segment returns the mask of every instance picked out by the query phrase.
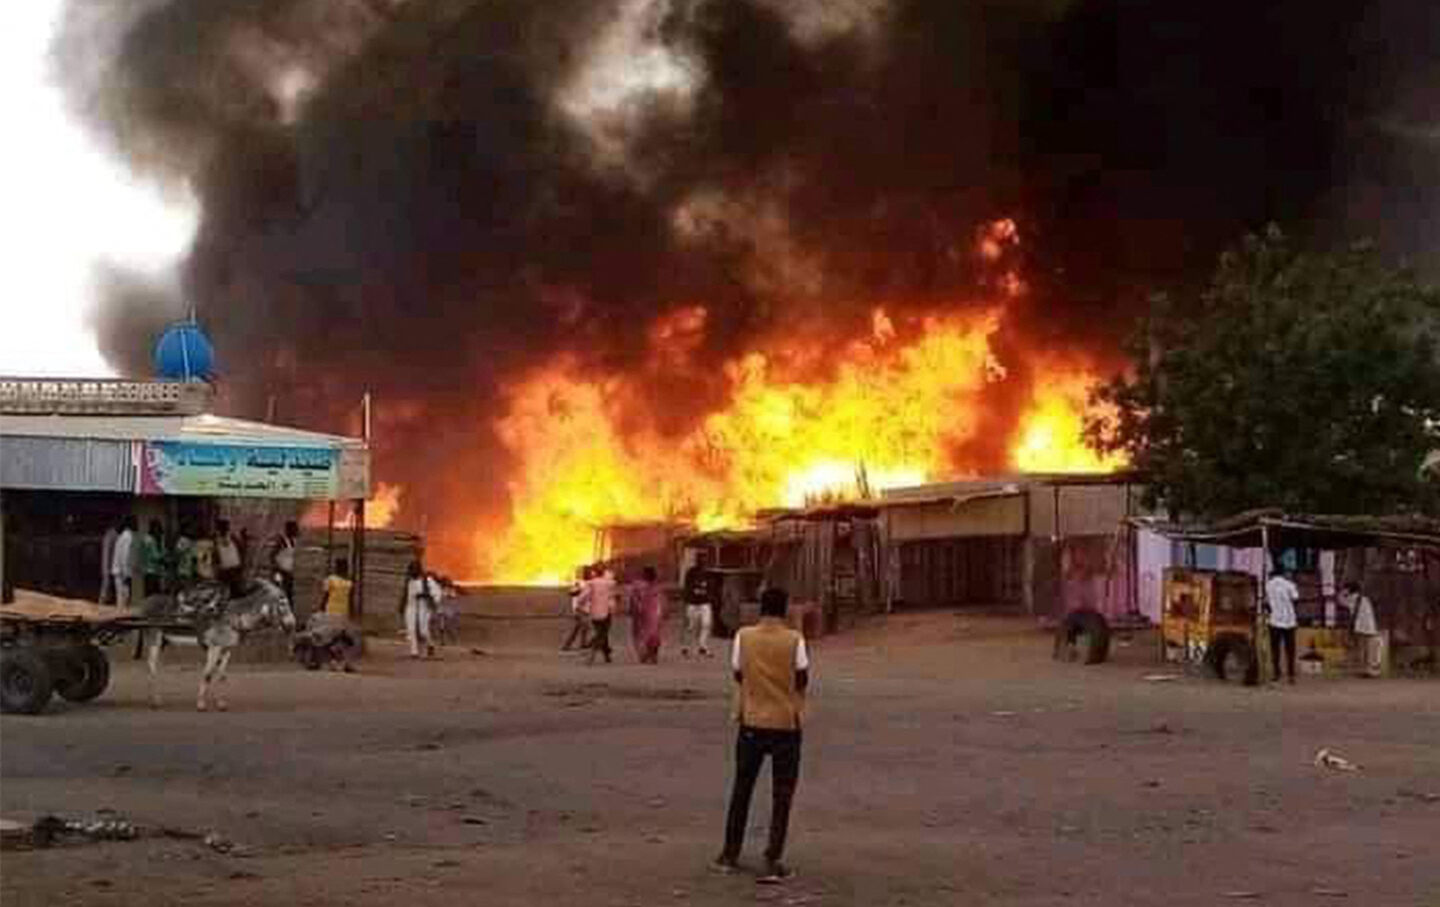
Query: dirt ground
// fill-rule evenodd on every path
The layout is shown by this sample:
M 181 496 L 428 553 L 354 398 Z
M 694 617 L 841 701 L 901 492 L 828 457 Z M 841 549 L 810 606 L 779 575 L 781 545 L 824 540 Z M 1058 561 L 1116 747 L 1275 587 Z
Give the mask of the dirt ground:
M 781 888 L 706 872 L 719 847 L 732 741 L 724 660 L 682 662 L 671 642 L 659 667 L 638 666 L 626 651 L 617 665 L 588 667 L 554 651 L 562 628 L 557 621 L 482 622 L 477 635 L 430 664 L 405 661 L 393 640 L 376 644 L 360 675 L 311 674 L 289 666 L 245 666 L 232 672 L 229 713 L 194 713 L 195 668 L 174 666 L 164 679 L 165 709 L 147 708 L 143 671 L 119 648 L 113 689 L 95 704 L 0 719 L 0 808 L 7 817 L 87 816 L 107 807 L 144 826 L 220 833 L 236 847 L 223 854 L 198 841 L 157 838 L 3 854 L 0 895 L 5 907 L 66 904 L 341 904 L 629 905 L 1220 904 L 1440 905 L 1440 681 L 1309 680 L 1294 688 L 1247 689 L 1192 677 L 1154 682 L 1153 644 L 1139 637 L 1103 666 L 1052 663 L 1048 637 L 1018 621 L 936 613 L 885 619 L 814 646 L 815 680 L 789 856 L 798 876 Z M 768 813 L 768 782 L 761 781 L 746 861 L 756 866 Z M 1318 768 L 1312 758 L 1326 746 L 1361 765 L 1353 774 Z

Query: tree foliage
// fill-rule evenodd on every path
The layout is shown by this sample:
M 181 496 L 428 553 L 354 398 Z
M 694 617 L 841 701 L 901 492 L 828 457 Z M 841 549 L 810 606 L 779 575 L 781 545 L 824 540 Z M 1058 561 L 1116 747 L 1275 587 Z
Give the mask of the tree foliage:
M 1372 247 L 1358 246 L 1337 253 L 1316 254 L 1296 249 L 1273 227 L 1266 234 L 1248 236 L 1239 248 L 1223 255 L 1209 286 L 1194 299 L 1155 298 L 1151 313 L 1129 343 L 1134 369 L 1098 390 L 1099 413 L 1086 428 L 1091 442 L 1102 449 L 1124 452 L 1149 483 L 1152 504 L 1162 504 L 1174 515 L 1212 517 L 1264 505 L 1311 513 L 1390 513 L 1434 509 L 1436 492 L 1417 475 L 1420 463 L 1440 441 L 1440 361 L 1436 357 L 1440 297 L 1408 272 L 1386 266 Z

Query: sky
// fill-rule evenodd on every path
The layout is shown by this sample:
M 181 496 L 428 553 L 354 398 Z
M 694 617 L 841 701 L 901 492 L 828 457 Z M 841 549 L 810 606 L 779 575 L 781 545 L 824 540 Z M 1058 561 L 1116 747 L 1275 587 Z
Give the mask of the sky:
M 26 124 L 0 141 L 0 193 L 4 246 L 10 251 L 0 272 L 0 375 L 110 377 L 114 371 L 103 361 L 85 316 L 93 296 L 92 277 L 96 263 L 106 261 L 158 274 L 176 265 L 188 245 L 197 221 L 193 206 L 161 196 L 156 188 L 136 181 L 102 151 L 69 116 L 50 72 L 49 46 L 64 0 L 26 0 L 6 6 L 4 29 L 0 29 L 0 99 L 11 120 Z

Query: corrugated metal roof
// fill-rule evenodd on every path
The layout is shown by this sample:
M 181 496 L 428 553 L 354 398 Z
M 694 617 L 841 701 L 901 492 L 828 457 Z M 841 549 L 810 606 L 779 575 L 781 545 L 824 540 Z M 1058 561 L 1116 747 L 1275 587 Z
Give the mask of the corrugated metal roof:
M 1176 523 L 1153 517 L 1130 518 L 1131 524 L 1174 540 L 1209 543 L 1229 547 L 1253 548 L 1261 546 L 1267 529 L 1272 547 L 1296 546 L 1329 550 L 1372 546 L 1383 541 L 1440 547 L 1440 521 L 1415 515 L 1394 515 L 1390 516 L 1289 514 L 1274 508 L 1252 510 L 1210 523 Z
M 969 503 L 977 501 L 1021 497 L 1026 493 L 1017 486 L 1008 485 L 985 490 L 953 495 L 940 495 L 930 494 L 889 498 L 880 502 L 881 508 L 896 508 L 945 504 L 956 510 Z
M 78 491 L 100 491 L 129 493 L 135 491 L 134 442 L 122 440 L 106 440 L 82 438 L 44 438 L 0 434 L 0 487 L 28 489 L 62 489 Z
M 1023 489 L 1022 484 L 1009 479 L 985 479 L 955 482 L 937 483 L 911 487 L 887 489 L 882 492 L 882 504 L 919 503 L 930 503 L 989 494 L 1020 494 Z
M 0 415 L 0 436 L 123 441 L 181 441 L 264 446 L 320 446 L 332 448 L 361 448 L 365 443 L 358 439 L 205 414 L 183 416 L 65 415 L 8 415 Z
M 1111 485 L 1134 484 L 1137 480 L 1133 473 L 1118 472 L 1114 473 L 1022 473 L 888 489 L 882 491 L 882 499 L 885 503 L 919 499 L 936 499 L 950 497 L 962 498 L 980 494 L 1005 493 L 1018 493 L 1032 486 Z

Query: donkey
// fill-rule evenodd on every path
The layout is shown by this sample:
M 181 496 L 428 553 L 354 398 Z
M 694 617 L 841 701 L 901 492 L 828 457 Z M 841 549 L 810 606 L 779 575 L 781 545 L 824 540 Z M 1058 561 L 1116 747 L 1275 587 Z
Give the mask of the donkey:
M 227 667 L 233 650 L 247 633 L 279 624 L 287 633 L 294 630 L 296 621 L 289 601 L 279 586 L 267 580 L 256 578 L 242 597 L 230 598 L 224 585 L 216 583 L 201 583 L 174 596 L 160 595 L 149 597 L 144 604 L 146 617 L 170 620 L 186 628 L 182 630 L 152 629 L 144 631 L 144 642 L 148 648 L 151 707 L 160 707 L 157 679 L 162 649 L 166 643 L 202 646 L 207 653 L 196 703 L 197 711 L 206 711 L 212 703 L 217 711 L 227 710 L 225 698 L 213 689 L 225 683 Z

